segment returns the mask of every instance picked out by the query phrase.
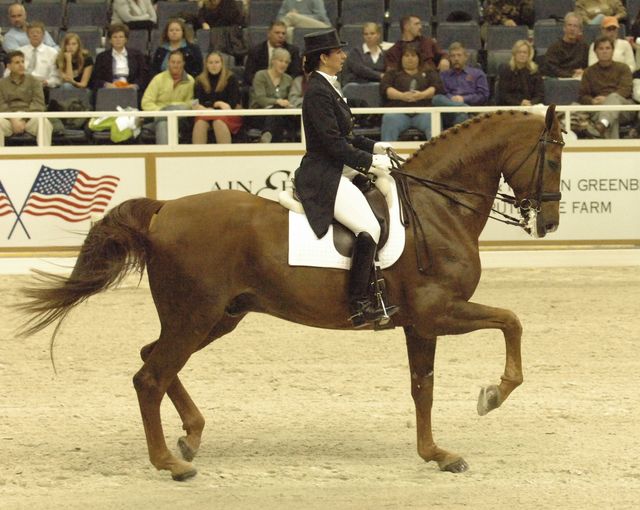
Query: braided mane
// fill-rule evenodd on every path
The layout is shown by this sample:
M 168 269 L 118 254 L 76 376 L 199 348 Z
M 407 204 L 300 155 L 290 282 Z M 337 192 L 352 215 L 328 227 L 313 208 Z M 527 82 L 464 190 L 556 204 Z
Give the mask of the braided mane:
M 485 123 L 490 120 L 500 116 L 507 115 L 515 116 L 516 115 L 529 116 L 532 114 L 528 111 L 506 110 L 496 110 L 498 111 L 484 113 L 470 118 L 464 122 L 447 129 L 437 136 L 421 144 L 418 150 L 406 158 L 405 165 L 428 150 L 433 150 L 434 147 L 439 147 L 444 146 L 443 142 L 452 140 L 459 141 L 458 135 L 463 134 L 475 126 L 481 127 Z

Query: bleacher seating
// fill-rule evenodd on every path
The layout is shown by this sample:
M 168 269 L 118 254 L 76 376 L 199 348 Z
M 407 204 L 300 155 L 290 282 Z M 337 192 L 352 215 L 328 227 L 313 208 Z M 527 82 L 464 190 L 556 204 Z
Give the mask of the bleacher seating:
M 528 38 L 528 28 L 525 26 L 515 26 L 511 27 L 507 26 L 496 26 L 492 25 L 487 27 L 487 36 L 485 48 L 488 52 L 495 50 L 511 50 L 515 42 L 522 39 L 527 40 Z
M 79 99 L 84 104 L 86 109 L 89 110 L 91 103 L 91 93 L 90 89 L 72 88 L 74 89 L 64 88 L 54 88 L 49 91 L 49 105 L 51 106 L 55 101 L 60 102 L 72 99 Z M 65 127 L 62 133 L 54 133 L 52 139 L 52 145 L 81 145 L 89 143 L 89 138 L 84 129 L 72 129 Z
M 248 16 L 248 22 L 249 26 L 268 26 L 271 22 L 276 20 L 276 16 L 282 3 L 282 0 L 252 0 L 249 5 Z
M 478 0 L 438 0 L 436 7 L 436 15 L 435 17 L 438 22 L 446 22 L 453 13 L 464 13 L 470 16 L 471 20 L 478 21 L 480 17 Z
M 157 22 L 157 26 L 162 30 L 170 18 L 181 18 L 188 22 L 198 16 L 197 15 L 199 10 L 198 2 L 175 2 L 164 0 L 156 2 Z
M 132 88 L 101 88 L 96 91 L 95 106 L 95 111 L 100 112 L 116 111 L 118 106 L 125 108 L 127 107 L 138 108 L 138 92 Z M 92 139 L 93 143 L 102 144 L 112 144 L 109 131 L 92 132 Z
M 101 50 L 103 46 L 102 41 L 103 33 L 101 28 L 88 26 L 74 27 L 73 26 L 68 28 L 65 32 L 61 32 L 58 38 L 59 44 L 61 44 L 66 33 L 72 32 L 77 34 L 80 38 L 84 47 L 94 58 Z
M 104 4 L 98 3 L 67 3 L 66 19 L 63 26 L 90 26 L 103 27 L 107 25 L 109 21 L 107 18 L 107 12 Z M 31 13 L 29 10 L 29 14 L 31 17 Z
M 200 49 L 204 58 L 208 54 L 210 46 L 210 30 L 199 30 L 196 35 L 197 43 Z
M 348 44 L 345 51 L 348 51 L 355 47 L 360 47 L 363 43 L 363 27 L 361 23 L 357 25 L 345 25 L 340 28 L 340 39 Z
M 375 22 L 381 24 L 384 22 L 384 2 L 380 1 L 362 0 L 342 0 L 341 24 L 345 25 L 362 24 L 366 22 Z
M 469 50 L 479 51 L 482 47 L 480 33 L 480 27 L 475 21 L 461 23 L 442 23 L 437 26 L 437 41 L 441 48 L 446 49 L 452 42 L 460 42 Z
M 148 54 L 149 50 L 149 43 L 150 31 L 143 29 L 138 29 L 129 31 L 129 36 L 127 42 L 127 46 L 136 49 L 140 51 L 144 54 Z
M 563 37 L 563 24 L 552 21 L 551 22 L 544 20 L 546 21 L 537 21 L 534 26 L 534 45 L 537 57 L 545 54 L 548 48 L 556 41 Z
M 410 15 L 418 15 L 423 22 L 429 22 L 432 18 L 432 12 L 433 12 L 431 0 L 389 0 L 388 21 L 392 23 L 397 23 L 402 17 Z
M 576 79 L 561 79 L 546 77 L 544 80 L 544 90 L 545 104 L 568 105 L 572 103 L 577 102 L 579 98 L 580 80 Z
M 534 13 L 536 21 L 540 20 L 549 19 L 563 20 L 565 15 L 569 12 L 574 10 L 575 4 L 575 0 L 556 0 L 552 1 L 546 0 L 534 0 Z
M 324 2 L 327 15 L 333 27 L 337 27 L 339 19 L 339 0 L 325 0 Z
M 64 18 L 64 10 L 62 2 L 59 1 L 55 3 L 32 3 L 27 5 L 26 7 L 28 14 L 28 21 L 41 21 L 48 27 L 55 27 L 59 28 L 63 26 Z

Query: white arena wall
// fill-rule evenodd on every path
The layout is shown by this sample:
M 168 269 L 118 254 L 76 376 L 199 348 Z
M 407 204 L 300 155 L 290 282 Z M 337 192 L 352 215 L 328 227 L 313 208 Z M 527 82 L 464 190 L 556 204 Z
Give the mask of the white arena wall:
M 249 144 L 193 146 L 177 144 L 174 133 L 169 146 L 117 145 L 0 148 L 0 192 L 4 191 L 0 220 L 0 256 L 74 255 L 90 226 L 90 219 L 74 222 L 52 215 L 35 215 L 28 207 L 23 211 L 41 168 L 80 170 L 92 178 L 111 176 L 118 179 L 113 194 L 108 197 L 108 209 L 129 198 L 144 196 L 165 200 L 216 189 L 237 189 L 274 199 L 280 191 L 290 185 L 289 179 L 304 153 L 304 144 Z M 482 249 L 546 250 L 552 247 L 574 248 L 579 247 L 640 247 L 640 143 L 636 140 L 568 140 L 563 154 L 561 218 L 559 231 L 543 239 L 532 239 L 519 229 L 490 220 L 481 237 Z M 410 154 L 418 148 L 419 143 L 394 143 L 401 154 Z

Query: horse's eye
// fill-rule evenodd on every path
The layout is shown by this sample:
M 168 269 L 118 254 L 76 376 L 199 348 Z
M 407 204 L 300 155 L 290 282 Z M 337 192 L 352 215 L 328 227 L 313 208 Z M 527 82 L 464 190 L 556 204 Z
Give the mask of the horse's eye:
M 550 168 L 555 171 L 557 171 L 559 168 L 559 163 L 553 160 L 547 160 L 547 163 Z

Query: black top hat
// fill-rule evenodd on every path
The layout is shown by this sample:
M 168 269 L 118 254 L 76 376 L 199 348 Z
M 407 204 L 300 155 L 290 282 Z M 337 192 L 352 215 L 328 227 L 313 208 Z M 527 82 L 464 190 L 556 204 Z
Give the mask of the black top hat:
M 336 29 L 331 28 L 306 34 L 304 37 L 305 46 L 304 53 L 306 55 L 316 52 L 326 50 L 345 47 L 347 44 L 339 39 Z

